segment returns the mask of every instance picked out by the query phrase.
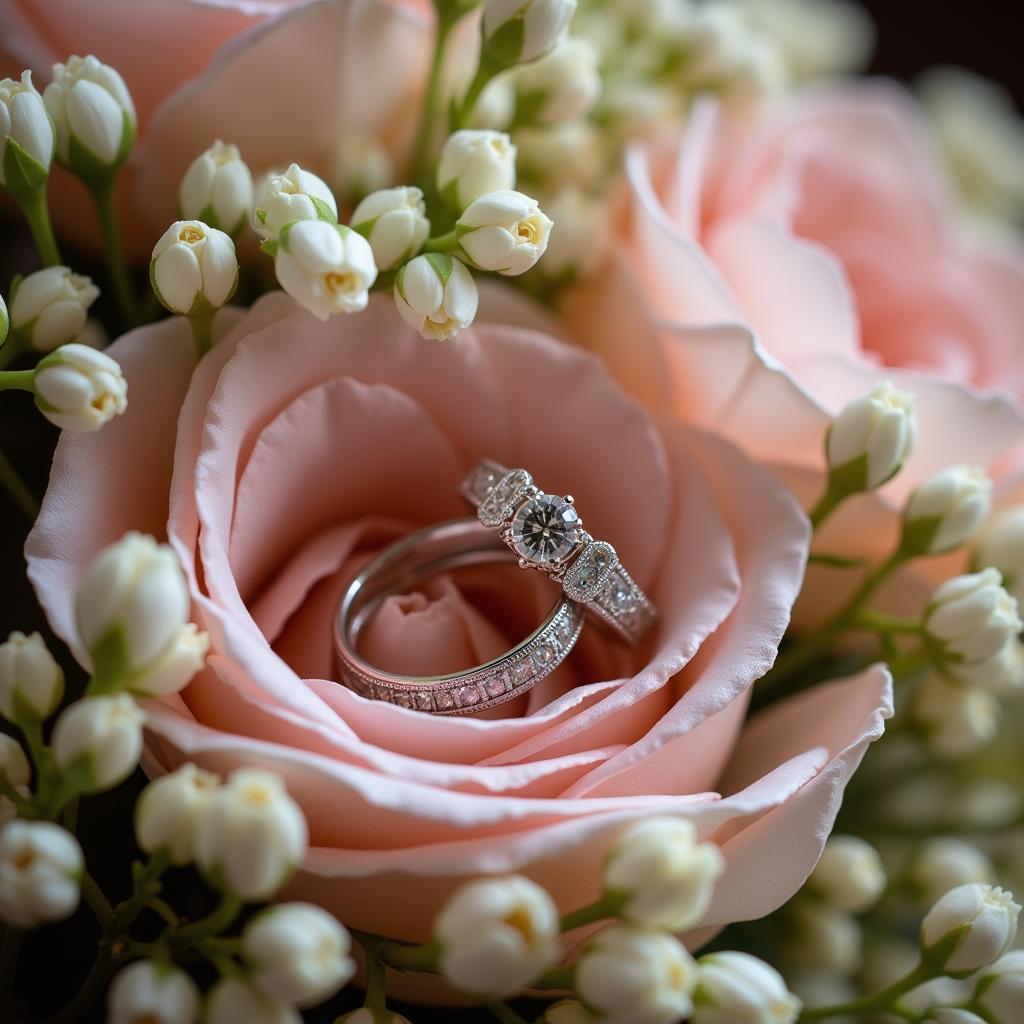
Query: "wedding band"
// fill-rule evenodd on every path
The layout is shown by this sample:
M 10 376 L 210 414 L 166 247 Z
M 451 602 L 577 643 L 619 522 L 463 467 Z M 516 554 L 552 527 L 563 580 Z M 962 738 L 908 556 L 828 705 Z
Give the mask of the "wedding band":
M 612 545 L 592 538 L 584 529 L 572 497 L 548 495 L 535 486 L 531 476 L 524 468 L 510 469 L 490 459 L 483 460 L 467 475 L 459 492 L 475 506 L 481 525 L 496 531 L 519 560 L 520 567 L 543 571 L 562 584 L 565 596 L 585 606 L 628 645 L 639 641 L 656 619 L 655 608 L 622 565 Z
M 335 645 L 341 681 L 361 696 L 386 701 L 409 709 L 443 715 L 469 714 L 501 704 L 523 693 L 552 672 L 565 659 L 579 637 L 585 615 L 581 606 L 566 596 L 558 600 L 543 623 L 522 642 L 498 658 L 477 667 L 445 675 L 419 677 L 390 673 L 369 664 L 356 652 L 360 633 L 387 597 L 408 592 L 420 582 L 438 573 L 477 564 L 511 561 L 511 555 L 497 537 L 476 520 L 468 518 L 437 524 L 415 532 L 385 549 L 349 584 L 335 617 Z

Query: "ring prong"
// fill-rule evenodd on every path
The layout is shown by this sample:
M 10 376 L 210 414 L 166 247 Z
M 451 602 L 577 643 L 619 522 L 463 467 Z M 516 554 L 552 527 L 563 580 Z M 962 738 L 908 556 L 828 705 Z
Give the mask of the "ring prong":
M 564 496 L 563 500 L 569 505 L 573 505 L 575 501 L 574 496 L 570 494 Z
M 520 557 L 518 561 L 519 567 L 523 569 L 527 569 L 531 567 L 531 563 L 524 558 Z

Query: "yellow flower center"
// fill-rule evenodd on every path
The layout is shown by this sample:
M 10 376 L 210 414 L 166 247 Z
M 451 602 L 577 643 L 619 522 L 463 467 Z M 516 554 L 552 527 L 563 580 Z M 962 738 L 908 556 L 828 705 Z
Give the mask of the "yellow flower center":
M 345 271 L 340 273 L 332 272 L 325 275 L 325 284 L 329 291 L 333 293 L 350 293 L 358 290 L 358 279 L 356 275 L 350 271 Z
M 517 236 L 524 241 L 532 244 L 536 240 L 537 234 L 536 226 L 530 220 L 523 220 L 518 223 L 516 231 Z
M 188 244 L 192 244 L 201 241 L 204 237 L 203 231 L 197 227 L 190 225 L 183 228 L 179 234 L 179 240 Z
M 521 933 L 527 942 L 531 942 L 534 937 L 533 922 L 527 910 L 522 907 L 517 907 L 508 914 L 504 919 L 504 923 L 515 929 Z

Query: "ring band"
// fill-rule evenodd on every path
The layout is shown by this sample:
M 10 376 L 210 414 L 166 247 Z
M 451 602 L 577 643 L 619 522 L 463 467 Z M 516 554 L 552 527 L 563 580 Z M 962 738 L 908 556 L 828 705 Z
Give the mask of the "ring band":
M 480 524 L 495 531 L 519 559 L 520 566 L 545 572 L 562 585 L 565 596 L 585 606 L 627 644 L 639 641 L 656 619 L 655 608 L 622 565 L 612 545 L 592 538 L 584 529 L 571 496 L 559 497 L 539 491 L 526 469 L 510 469 L 490 459 L 484 459 L 467 475 L 459 492 L 476 508 Z
M 477 521 L 469 518 L 436 524 L 416 532 L 383 550 L 351 583 L 343 596 L 335 620 L 335 647 L 342 682 L 361 696 L 384 701 L 413 710 L 445 715 L 470 714 L 503 703 L 523 693 L 552 672 L 565 659 L 579 637 L 584 617 L 583 607 L 566 597 L 559 598 L 543 623 L 525 640 L 498 658 L 474 668 L 445 675 L 417 677 L 389 673 L 369 664 L 355 652 L 360 633 L 386 597 L 404 592 L 436 573 L 478 564 L 512 560 L 501 540 Z

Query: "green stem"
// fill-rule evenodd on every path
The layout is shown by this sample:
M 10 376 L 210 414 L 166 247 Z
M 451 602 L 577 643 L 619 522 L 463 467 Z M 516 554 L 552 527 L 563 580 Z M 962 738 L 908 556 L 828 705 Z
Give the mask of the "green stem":
M 134 292 L 120 234 L 116 204 L 115 176 L 111 175 L 105 183 L 92 189 L 100 221 L 109 276 L 122 325 L 126 327 L 134 326 L 136 322 L 136 304 Z
M 19 203 L 27 221 L 40 257 L 45 266 L 53 266 L 62 264 L 61 257 L 49 214 L 45 186 L 34 192 L 32 196 Z
M 485 1008 L 498 1020 L 506 1024 L 527 1024 L 526 1020 L 509 1007 L 506 1003 L 500 1002 L 486 1004 Z
M 95 915 L 105 933 L 109 933 L 114 928 L 116 917 L 115 912 L 96 881 L 88 872 L 84 872 L 81 881 L 82 896 Z
M 362 943 L 365 954 L 366 966 L 366 991 L 363 1005 L 372 1010 L 386 1010 L 386 967 L 381 955 L 380 948 L 381 944 L 380 940 L 364 939 Z
M 575 968 L 570 965 L 550 969 L 541 976 L 531 987 L 546 990 L 572 991 L 574 987 L 574 978 Z
M 497 63 L 484 52 L 481 54 L 479 66 L 455 115 L 453 128 L 464 128 L 470 125 L 475 106 L 485 88 L 494 77 L 506 69 L 504 65 Z
M 437 27 L 432 58 L 417 135 L 414 143 L 412 161 L 412 180 L 416 182 L 424 181 L 428 178 L 427 167 L 430 147 L 437 121 L 440 106 L 442 74 L 447 45 L 453 28 L 458 18 L 438 8 L 437 13 Z
M 4 342 L 0 346 L 0 371 L 15 361 L 23 353 L 23 347 L 18 338 L 17 334 L 11 330 Z
M 4 772 L 0 772 L 0 793 L 8 799 L 14 806 L 18 817 L 34 818 L 34 805 L 28 800 L 12 785 Z
M 387 965 L 402 971 L 425 972 L 437 972 L 440 949 L 433 943 L 421 945 L 409 945 L 390 940 L 380 940 L 377 949 L 381 960 Z
M 918 619 L 903 618 L 874 611 L 862 610 L 853 617 L 850 623 L 851 627 L 871 630 L 884 635 L 906 635 L 921 636 L 924 631 L 922 622 Z
M 830 486 L 815 506 L 808 514 L 813 529 L 817 530 L 825 520 L 849 494 L 839 491 Z
M 242 909 L 243 901 L 231 892 L 225 892 L 215 910 L 206 917 L 182 928 L 169 937 L 175 948 L 194 946 L 217 936 L 231 925 Z
M 901 996 L 934 977 L 935 973 L 932 968 L 921 963 L 905 977 L 880 992 L 841 1004 L 805 1009 L 800 1015 L 798 1024 L 807 1024 L 812 1021 L 826 1020 L 831 1017 L 852 1015 L 857 1016 L 877 1013 L 891 1010 Z
M 201 359 L 212 347 L 212 326 L 217 310 L 187 316 L 188 323 L 193 337 L 197 355 L 197 359 Z
M 577 910 L 568 913 L 561 918 L 560 929 L 562 933 L 570 932 L 586 925 L 598 922 L 615 916 L 621 908 L 622 901 L 614 898 L 606 894 L 602 894 L 597 900 Z
M 906 678 L 916 674 L 929 666 L 932 661 L 931 657 L 926 647 L 923 645 L 898 657 L 890 659 L 889 666 L 894 679 Z
M 3 927 L 2 943 L 0 943 L 0 1018 L 13 1020 L 13 1006 L 17 973 L 17 963 L 24 934 L 22 930 L 9 924 Z
M 39 514 L 40 506 L 36 498 L 15 468 L 4 453 L 0 450 L 0 484 L 8 493 L 21 512 L 30 523 L 34 523 Z
M 423 248 L 423 252 L 438 252 L 440 253 L 453 251 L 459 247 L 459 239 L 456 231 L 453 230 L 445 234 L 427 239 Z
M 35 370 L 22 370 L 20 371 L 0 371 L 0 390 L 21 390 L 34 393 L 34 384 Z

